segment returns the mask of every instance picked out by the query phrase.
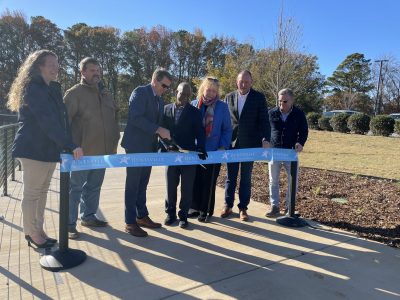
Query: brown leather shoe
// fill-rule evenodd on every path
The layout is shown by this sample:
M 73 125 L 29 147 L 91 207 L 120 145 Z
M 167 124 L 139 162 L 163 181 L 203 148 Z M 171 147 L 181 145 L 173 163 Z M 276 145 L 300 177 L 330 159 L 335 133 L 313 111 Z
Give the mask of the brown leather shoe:
M 247 210 L 240 210 L 239 215 L 241 221 L 248 221 L 249 219 L 249 217 L 247 213 Z
M 139 224 L 139 226 L 153 229 L 162 227 L 163 226 L 159 223 L 155 223 L 147 216 L 144 217 L 139 219 L 138 217 L 136 220 L 138 226 Z
M 145 231 L 136 224 L 126 224 L 125 228 L 125 232 L 126 232 L 134 236 L 139 237 L 146 237 L 148 235 L 146 231 Z
M 222 217 L 220 218 L 225 218 L 232 214 L 232 208 L 226 207 L 224 207 L 221 212 L 220 216 Z

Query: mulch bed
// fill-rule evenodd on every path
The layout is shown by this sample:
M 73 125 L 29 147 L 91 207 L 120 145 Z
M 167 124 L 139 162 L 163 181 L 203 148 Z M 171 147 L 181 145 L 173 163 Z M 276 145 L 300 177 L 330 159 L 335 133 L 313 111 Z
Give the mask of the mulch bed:
M 400 248 L 400 181 L 363 176 L 346 173 L 308 168 L 300 168 L 299 176 L 299 186 L 296 203 L 296 209 L 302 217 L 313 220 L 326 225 L 354 232 L 361 237 L 381 242 L 393 247 Z M 252 199 L 269 204 L 268 177 L 268 169 L 265 163 L 254 163 L 252 186 Z M 281 209 L 283 205 L 287 179 L 283 168 L 281 174 Z M 218 181 L 218 185 L 223 187 L 226 176 L 226 167 L 222 166 Z

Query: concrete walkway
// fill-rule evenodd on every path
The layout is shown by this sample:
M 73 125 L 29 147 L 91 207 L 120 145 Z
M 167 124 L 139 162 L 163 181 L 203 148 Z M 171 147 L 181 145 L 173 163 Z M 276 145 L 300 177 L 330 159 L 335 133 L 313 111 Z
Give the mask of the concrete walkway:
M 54 273 L 43 270 L 38 263 L 42 252 L 28 247 L 23 237 L 20 207 L 22 193 L 21 172 L 17 172 L 17 181 L 10 183 L 11 196 L 0 197 L 0 215 L 5 217 L 0 222 L 0 299 L 116 299 L 325 299 L 400 299 L 400 251 L 378 243 L 360 239 L 351 234 L 319 226 L 296 229 L 282 227 L 273 220 L 263 217 L 267 207 L 263 204 L 252 202 L 249 210 L 250 222 L 240 222 L 237 214 L 227 220 L 214 216 L 211 223 L 205 224 L 192 220 L 187 231 L 176 226 L 153 230 L 148 230 L 149 238 L 137 238 L 124 233 L 124 191 L 125 169 L 108 169 L 101 196 L 100 214 L 110 223 L 109 227 L 93 230 L 79 225 L 78 230 L 82 232 L 80 240 L 70 242 L 71 248 L 84 250 L 89 257 L 82 265 L 64 272 Z M 148 208 L 153 219 L 162 223 L 165 217 L 163 210 L 165 190 L 164 169 L 160 167 L 153 170 L 148 190 Z M 50 236 L 58 236 L 59 174 L 55 173 L 48 199 L 46 211 L 46 229 Z M 217 215 L 223 203 L 223 190 L 218 188 L 216 209 Z

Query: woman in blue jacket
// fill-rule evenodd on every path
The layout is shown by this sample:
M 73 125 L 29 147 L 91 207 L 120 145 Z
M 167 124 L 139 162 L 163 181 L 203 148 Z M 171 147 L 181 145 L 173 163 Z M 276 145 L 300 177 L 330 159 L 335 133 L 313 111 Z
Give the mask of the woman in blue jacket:
M 206 136 L 206 144 L 205 142 L 206 151 L 215 151 L 219 149 L 229 149 L 231 141 L 232 131 L 231 121 L 229 111 L 227 104 L 219 99 L 219 83 L 217 79 L 213 77 L 207 77 L 202 82 L 199 88 L 197 96 L 197 100 L 192 101 L 192 105 L 196 106 L 200 111 L 202 116 L 203 124 Z M 215 192 L 217 179 L 220 169 L 221 164 L 209 164 L 202 166 L 198 165 L 196 171 L 196 175 L 193 198 L 191 208 L 191 216 L 198 215 L 199 222 L 206 222 L 213 215 L 215 203 Z
M 46 50 L 38 50 L 29 55 L 21 66 L 9 92 L 8 106 L 11 111 L 19 112 L 19 119 L 20 127 L 15 138 L 12 149 L 13 157 L 18 158 L 23 168 L 23 180 L 24 186 L 23 197 L 21 205 L 23 217 L 23 228 L 28 245 L 34 244 L 39 248 L 45 248 L 53 246 L 58 240 L 48 237 L 43 228 L 44 214 L 49 184 L 57 162 L 59 162 L 62 150 L 73 152 L 74 158 L 79 159 L 83 154 L 82 149 L 73 145 L 68 126 L 68 120 L 62 97 L 60 86 L 56 81 L 59 69 L 57 56 L 53 52 Z

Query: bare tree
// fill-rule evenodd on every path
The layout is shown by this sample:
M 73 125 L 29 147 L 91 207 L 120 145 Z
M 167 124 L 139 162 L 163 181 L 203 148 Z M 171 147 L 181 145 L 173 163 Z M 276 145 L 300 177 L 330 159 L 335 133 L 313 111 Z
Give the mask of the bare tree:
M 400 112 L 400 65 L 398 64 L 392 68 L 388 74 L 387 78 L 387 82 L 384 96 L 385 96 L 386 99 L 386 103 L 389 103 L 392 110 L 389 112 Z
M 302 34 L 300 26 L 296 24 L 294 18 L 290 17 L 286 18 L 283 14 L 283 10 L 282 8 L 278 21 L 277 31 L 275 35 L 274 44 L 272 50 L 268 51 L 270 56 L 269 63 L 266 67 L 270 69 L 270 71 L 265 73 L 266 74 L 264 81 L 266 86 L 275 97 L 277 105 L 278 93 L 280 89 L 287 87 L 291 88 L 296 92 L 299 88 L 297 80 L 293 80 L 293 73 L 297 70 L 299 66 L 303 65 L 302 59 L 305 58 L 298 51 L 299 42 Z
M 379 59 L 379 61 L 384 59 L 385 63 L 381 71 L 381 84 L 380 95 L 375 95 L 382 100 L 383 112 L 387 113 L 396 112 L 400 112 L 400 62 L 396 60 L 396 58 L 390 55 L 386 55 Z M 379 78 L 379 64 L 375 64 L 372 70 L 373 77 L 374 82 L 378 82 Z

